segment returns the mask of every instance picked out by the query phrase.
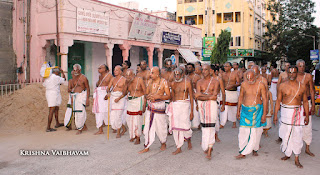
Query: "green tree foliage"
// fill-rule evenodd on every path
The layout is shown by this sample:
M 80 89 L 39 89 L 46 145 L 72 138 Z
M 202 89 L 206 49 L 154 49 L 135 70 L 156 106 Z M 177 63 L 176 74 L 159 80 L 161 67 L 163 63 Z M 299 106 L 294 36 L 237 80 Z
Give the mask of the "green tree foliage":
M 268 21 L 266 25 L 267 25 L 267 32 L 265 33 L 266 45 L 266 50 L 271 54 L 270 60 L 273 61 L 278 60 L 282 58 L 286 58 L 292 63 L 299 59 L 304 59 L 307 64 L 311 64 L 309 54 L 310 50 L 313 50 L 313 38 L 304 35 L 309 35 L 318 37 L 318 29 L 312 24 L 315 18 L 311 16 L 315 11 L 315 4 L 310 0 L 270 0 L 268 6 L 273 21 Z
M 212 50 L 212 53 L 210 57 L 211 63 L 217 64 L 216 63 L 222 64 L 226 62 L 227 60 L 228 55 L 229 51 L 229 45 L 231 37 L 231 32 L 230 32 L 226 30 L 221 30 L 221 33 L 217 39 L 217 43 L 215 45 Z

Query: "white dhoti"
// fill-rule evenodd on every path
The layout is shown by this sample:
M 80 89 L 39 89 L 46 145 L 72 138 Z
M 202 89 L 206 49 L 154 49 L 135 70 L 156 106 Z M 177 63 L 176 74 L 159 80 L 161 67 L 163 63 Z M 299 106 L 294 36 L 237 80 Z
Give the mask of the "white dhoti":
M 303 138 L 304 117 L 301 112 L 302 108 L 301 106 L 282 105 L 281 108 L 281 123 L 279 130 L 279 135 L 282 139 L 282 143 L 280 147 L 281 151 L 284 152 L 287 157 L 291 157 L 292 151 L 295 155 L 299 155 L 303 146 L 303 141 L 302 136 Z
M 64 126 L 68 128 L 72 125 L 72 118 L 74 117 L 73 114 L 72 109 L 73 111 L 72 107 L 71 98 L 71 94 L 69 94 L 69 97 L 66 110 L 65 115 L 64 122 Z
M 192 122 L 192 128 L 198 128 L 200 124 L 200 119 L 199 112 L 196 108 L 196 104 L 197 105 L 194 99 L 194 107 L 193 112 L 194 114 Z
M 99 128 L 104 124 L 102 123 L 108 124 L 108 104 L 109 106 L 108 100 L 106 100 L 104 99 L 107 94 L 106 90 L 107 88 L 107 86 L 102 86 L 104 87 L 97 87 L 94 92 L 93 97 L 93 104 L 92 111 L 95 115 L 96 121 L 96 127 Z
M 110 106 L 111 110 L 110 115 L 110 121 L 112 128 L 116 130 L 121 128 L 123 122 L 122 121 L 122 117 L 125 103 L 125 99 L 123 98 L 121 99 L 116 103 L 114 100 L 118 98 L 122 95 L 122 92 L 118 91 L 114 92 L 111 92 L 110 101 Z
M 225 111 L 221 112 L 220 115 L 220 123 L 223 127 L 226 124 L 227 120 L 228 120 L 232 122 L 236 122 L 237 107 L 238 99 L 238 95 L 237 91 L 231 91 L 225 90 L 226 94 Z
M 309 108 L 309 121 L 308 125 L 306 125 L 302 127 L 303 129 L 303 141 L 308 145 L 310 145 L 312 141 L 312 122 L 311 107 L 312 107 L 311 100 L 308 100 Z M 306 115 L 303 108 L 302 107 L 302 111 L 304 118 Z
M 122 119 L 122 124 L 125 125 L 126 125 L 127 121 L 126 119 L 127 117 L 127 111 L 126 110 L 128 106 L 128 96 L 126 96 L 122 98 L 126 99 L 125 100 L 124 104 L 124 108 L 121 119 Z
M 209 100 L 211 101 L 198 101 L 199 106 L 199 110 L 200 118 L 202 129 L 202 140 L 201 145 L 203 150 L 206 151 L 210 148 L 212 148 L 215 142 L 215 128 L 217 116 L 218 113 L 217 112 L 218 108 L 217 101 Z
M 263 128 L 262 127 L 256 128 L 251 128 L 239 127 L 239 133 L 238 137 L 239 141 L 239 149 L 240 147 L 239 153 L 243 155 L 247 155 L 249 154 L 253 151 L 258 151 L 261 137 L 263 130 Z
M 160 102 L 151 103 L 150 101 L 148 104 L 148 109 L 146 110 L 145 117 L 145 125 L 143 133 L 144 133 L 145 137 L 145 148 L 149 148 L 155 140 L 156 133 L 161 143 L 165 143 L 167 138 L 167 118 L 165 112 L 166 106 L 164 101 L 160 101 Z
M 46 98 L 48 105 L 48 107 L 57 107 L 61 105 L 62 100 L 61 96 L 60 91 L 52 90 L 46 90 Z
M 273 101 L 276 101 L 277 99 L 277 89 L 278 77 L 274 77 L 276 78 L 272 78 L 271 82 L 270 91 L 272 94 Z
M 267 103 L 269 104 L 268 107 L 268 114 L 266 116 L 266 126 L 263 127 L 263 130 L 269 130 L 272 126 L 272 120 L 271 116 L 272 118 L 271 111 L 271 103 L 274 103 L 272 102 Z
M 80 92 L 82 93 L 71 93 L 69 99 L 68 106 L 65 114 L 65 118 L 64 122 L 65 126 L 69 128 L 71 124 L 72 118 L 73 115 L 75 119 L 75 125 L 78 130 L 82 130 L 83 128 L 87 117 L 86 113 L 85 104 L 86 106 L 87 92 L 85 91 Z M 69 107 L 72 106 L 72 108 Z M 72 105 L 71 103 L 72 100 Z
M 169 130 L 170 133 L 173 132 L 173 135 L 177 148 L 181 148 L 184 142 L 184 140 L 187 140 L 191 138 L 192 134 L 190 118 L 191 107 L 190 102 L 189 100 L 181 100 L 170 103 L 167 109 L 167 114 L 169 117 L 169 121 L 171 124 Z
M 129 133 L 130 139 L 132 139 L 136 137 L 140 137 L 142 132 L 142 126 L 143 122 L 142 117 L 143 104 L 144 100 L 144 96 L 140 96 L 142 97 L 138 97 L 131 99 L 131 97 L 129 97 L 129 99 L 127 103 L 127 118 L 126 116 L 127 124 L 129 129 Z

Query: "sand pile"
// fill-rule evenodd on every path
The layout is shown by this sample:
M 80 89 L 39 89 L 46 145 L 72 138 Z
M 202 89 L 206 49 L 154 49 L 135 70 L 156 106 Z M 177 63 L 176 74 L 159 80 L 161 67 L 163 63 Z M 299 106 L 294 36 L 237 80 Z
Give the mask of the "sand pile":
M 45 96 L 45 88 L 40 84 L 33 84 L 25 87 L 6 97 L 0 98 L 0 131 L 11 131 L 21 133 L 21 132 L 43 130 L 41 131 L 45 131 L 47 123 L 49 110 L 48 109 L 47 102 Z M 62 104 L 60 105 L 59 116 L 59 122 L 63 123 L 68 97 L 67 86 L 61 85 Z M 94 114 L 92 114 L 92 99 L 90 99 L 90 105 L 87 109 L 87 120 L 86 125 L 91 129 L 95 127 L 95 121 Z M 52 120 L 51 127 L 54 127 L 55 123 L 55 119 Z

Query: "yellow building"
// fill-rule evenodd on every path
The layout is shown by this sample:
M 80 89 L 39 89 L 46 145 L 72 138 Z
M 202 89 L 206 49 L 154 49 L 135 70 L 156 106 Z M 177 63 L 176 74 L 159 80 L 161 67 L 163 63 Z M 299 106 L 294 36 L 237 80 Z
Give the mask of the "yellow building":
M 231 32 L 230 52 L 230 59 L 239 58 L 239 60 L 243 58 L 251 59 L 261 57 L 261 51 L 264 51 L 263 36 L 266 30 L 266 24 L 270 16 L 269 12 L 267 10 L 267 4 L 269 0 L 177 0 L 177 13 L 176 17 L 177 21 L 184 24 L 193 25 L 202 29 L 202 37 L 218 37 L 222 30 L 227 30 Z

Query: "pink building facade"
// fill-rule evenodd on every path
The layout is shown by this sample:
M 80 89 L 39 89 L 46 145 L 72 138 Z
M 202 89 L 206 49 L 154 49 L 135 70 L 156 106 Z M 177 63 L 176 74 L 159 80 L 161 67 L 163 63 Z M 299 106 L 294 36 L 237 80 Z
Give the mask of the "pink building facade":
M 26 76 L 26 61 L 24 61 L 26 53 L 26 43 L 30 41 L 30 79 L 40 79 L 39 70 L 44 61 L 49 61 L 53 65 L 61 65 L 61 68 L 70 75 L 73 64 L 78 63 L 83 66 L 82 71 L 88 78 L 91 86 L 93 87 L 98 78 L 97 67 L 102 64 L 107 64 L 110 70 L 121 63 L 126 60 L 131 60 L 133 70 L 142 59 L 147 60 L 149 67 L 157 66 L 162 67 L 164 59 L 173 55 L 178 58 L 180 62 L 184 62 L 181 54 L 179 54 L 179 49 L 190 50 L 192 53 L 201 55 L 202 44 L 201 39 L 201 29 L 178 23 L 136 11 L 95 0 L 58 0 L 58 38 L 60 49 L 61 60 L 56 57 L 57 33 L 56 0 L 47 0 L 31 1 L 30 30 L 30 39 L 26 39 L 25 34 L 26 26 L 23 20 L 26 15 L 26 4 L 23 4 L 25 0 L 21 1 L 15 0 L 13 14 L 13 45 L 15 53 L 17 57 L 17 67 L 22 66 L 23 72 L 17 76 L 19 80 L 24 80 Z M 173 39 L 180 39 L 179 43 L 163 42 L 163 32 L 174 34 Z M 138 16 L 142 20 L 147 20 L 147 23 L 136 23 L 134 22 Z M 142 31 L 141 25 L 147 26 L 148 30 Z M 133 23 L 135 23 L 135 33 L 132 34 Z M 142 38 L 139 34 L 143 34 Z

